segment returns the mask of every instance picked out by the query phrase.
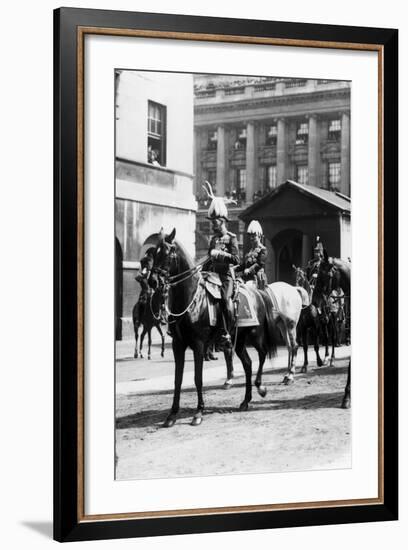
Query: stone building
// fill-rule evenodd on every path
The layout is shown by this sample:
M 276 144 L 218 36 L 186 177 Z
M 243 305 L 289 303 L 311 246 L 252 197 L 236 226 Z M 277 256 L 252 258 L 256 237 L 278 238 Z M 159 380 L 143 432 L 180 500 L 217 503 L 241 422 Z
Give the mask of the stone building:
M 116 188 L 115 192 L 116 292 L 116 339 L 131 335 L 131 317 L 132 309 L 138 298 L 140 287 L 134 278 L 139 267 L 139 261 L 149 246 L 156 244 L 158 232 L 162 226 L 168 232 L 174 227 L 183 234 L 182 243 L 194 258 L 195 252 L 196 201 L 193 190 L 193 75 L 152 72 L 130 71 L 116 71 Z
M 209 225 L 206 219 L 207 202 L 201 188 L 203 180 L 209 180 L 216 189 L 216 194 L 235 198 L 238 205 L 229 209 L 231 221 L 229 225 L 230 229 L 238 234 L 241 247 L 243 247 L 246 216 L 243 212 L 255 202 L 264 200 L 269 193 L 289 179 L 305 187 L 322 189 L 326 197 L 331 196 L 334 202 L 345 199 L 350 212 L 350 147 L 350 82 L 305 79 L 236 77 L 211 75 L 199 75 L 195 78 L 194 119 L 195 145 L 194 158 L 195 190 L 199 205 L 197 216 L 197 257 L 205 255 Z M 305 254 L 312 254 L 312 246 L 318 230 L 316 225 L 316 230 L 307 234 Z M 273 281 L 277 275 L 276 266 L 269 271 Z M 340 242 L 336 242 L 335 251 L 345 251 Z M 277 208 L 277 203 L 270 200 L 269 209 Z M 292 220 L 287 219 L 288 229 Z M 341 231 L 337 239 L 343 239 Z

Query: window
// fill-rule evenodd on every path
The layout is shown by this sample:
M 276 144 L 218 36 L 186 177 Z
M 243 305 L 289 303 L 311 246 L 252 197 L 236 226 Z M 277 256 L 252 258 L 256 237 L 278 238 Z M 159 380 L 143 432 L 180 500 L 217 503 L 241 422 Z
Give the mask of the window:
M 237 191 L 245 191 L 246 187 L 246 169 L 238 169 L 237 172 L 237 181 L 236 179 L 237 187 Z
M 208 133 L 208 137 L 207 146 L 208 150 L 216 150 L 217 148 L 217 131 L 209 131 Z
M 152 164 L 162 166 L 166 166 L 166 107 L 152 101 L 148 101 L 148 148 L 147 161 Z
M 307 185 L 308 183 L 308 167 L 304 165 L 298 165 L 297 168 L 296 181 L 301 184 L 303 185 Z
M 216 194 L 216 170 L 214 169 L 210 169 L 208 170 L 207 171 L 207 180 L 212 186 L 213 192 L 215 196 Z
M 338 119 L 334 119 L 329 122 L 328 137 L 331 140 L 338 140 L 340 139 L 341 131 L 341 121 Z
M 245 126 L 244 128 L 238 129 L 237 133 L 237 137 L 235 142 L 234 144 L 234 148 L 239 150 L 240 149 L 245 149 L 246 146 L 247 134 Z
M 272 146 L 276 145 L 277 141 L 277 126 L 275 125 L 271 125 L 266 127 L 266 145 Z
M 308 126 L 308 122 L 300 122 L 302 123 L 298 123 L 296 133 L 296 144 L 307 144 L 308 142 L 308 133 L 309 129 Z
M 269 190 L 275 188 L 277 184 L 277 169 L 276 165 L 271 165 L 267 167 L 266 174 L 266 190 Z
M 329 190 L 334 191 L 339 191 L 340 187 L 341 175 L 341 162 L 332 162 L 328 164 L 328 186 Z

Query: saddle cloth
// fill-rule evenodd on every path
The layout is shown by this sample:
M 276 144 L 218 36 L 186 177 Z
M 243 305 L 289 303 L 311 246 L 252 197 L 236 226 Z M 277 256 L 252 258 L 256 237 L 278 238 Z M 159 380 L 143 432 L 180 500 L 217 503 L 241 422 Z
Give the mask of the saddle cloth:
M 238 296 L 235 298 L 237 315 L 237 327 L 259 326 L 259 322 L 256 315 L 254 298 L 253 296 L 245 285 L 240 285 L 238 289 Z M 210 326 L 216 326 L 217 322 L 217 312 L 216 308 L 217 302 L 221 297 L 221 282 L 217 273 L 204 273 L 203 275 L 204 283 L 207 293 L 208 315 L 209 313 Z

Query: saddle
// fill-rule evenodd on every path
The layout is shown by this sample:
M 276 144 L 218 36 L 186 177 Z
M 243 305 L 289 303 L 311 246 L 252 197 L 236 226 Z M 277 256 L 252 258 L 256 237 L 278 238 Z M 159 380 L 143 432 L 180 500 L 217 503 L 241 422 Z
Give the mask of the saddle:
M 256 315 L 254 299 L 247 285 L 238 282 L 234 287 L 232 299 L 234 304 L 234 308 L 237 320 L 237 327 L 258 326 L 259 322 Z M 216 326 L 217 320 L 217 310 L 216 312 L 217 301 L 221 299 L 221 288 L 222 284 L 218 274 L 213 272 L 202 272 L 202 283 L 206 290 L 207 294 L 207 300 L 209 317 L 211 326 Z
M 222 284 L 218 273 L 212 272 L 203 272 L 201 273 L 203 281 L 203 284 L 208 294 L 210 294 L 213 298 L 217 300 L 221 299 L 221 288 Z

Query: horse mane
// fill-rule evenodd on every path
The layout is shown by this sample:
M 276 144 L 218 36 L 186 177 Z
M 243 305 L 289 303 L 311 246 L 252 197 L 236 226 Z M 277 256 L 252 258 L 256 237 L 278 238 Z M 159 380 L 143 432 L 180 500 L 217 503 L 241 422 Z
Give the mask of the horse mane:
M 181 267 L 185 270 L 193 268 L 195 264 L 192 258 L 185 247 L 179 240 L 175 239 L 173 244 L 176 244 L 178 252 L 179 252 L 179 258 Z

